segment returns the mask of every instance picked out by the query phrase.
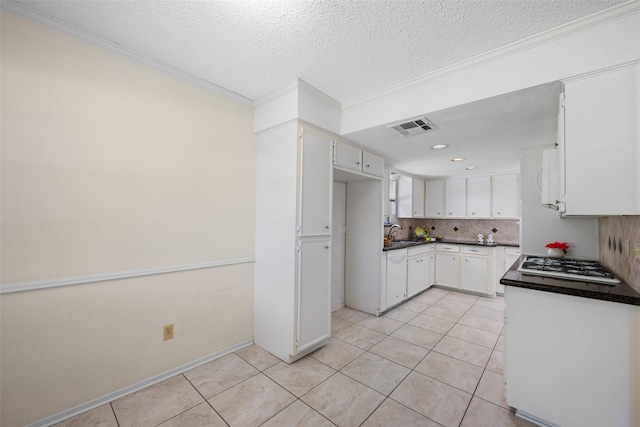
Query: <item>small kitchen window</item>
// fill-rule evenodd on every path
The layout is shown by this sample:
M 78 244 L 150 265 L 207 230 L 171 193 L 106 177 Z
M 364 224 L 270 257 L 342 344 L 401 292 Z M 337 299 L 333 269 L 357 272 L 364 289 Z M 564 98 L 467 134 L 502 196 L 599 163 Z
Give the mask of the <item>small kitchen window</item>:
M 390 172 L 389 181 L 389 223 L 397 223 L 397 203 L 396 199 L 397 189 L 397 182 L 399 175 L 394 172 Z

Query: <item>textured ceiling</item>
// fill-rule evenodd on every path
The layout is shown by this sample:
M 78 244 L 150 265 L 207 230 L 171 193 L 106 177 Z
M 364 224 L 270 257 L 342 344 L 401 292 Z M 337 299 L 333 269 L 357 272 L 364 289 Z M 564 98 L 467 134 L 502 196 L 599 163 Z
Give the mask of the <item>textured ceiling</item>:
M 344 104 L 443 67 L 623 2 L 619 0 L 400 0 L 394 1 L 356 0 L 208 0 L 64 1 L 48 0 L 44 1 L 18 1 L 21 5 L 44 13 L 64 22 L 253 100 L 300 78 Z
M 142 0 L 2 1 L 3 5 L 13 4 L 90 34 L 154 62 L 159 62 L 254 101 L 299 78 L 344 104 L 389 88 L 439 69 L 624 2 L 619 0 L 260 0 Z M 554 143 L 557 124 L 557 101 L 560 85 L 557 82 L 441 111 L 424 113 L 438 126 L 438 131 L 404 139 L 393 134 L 382 125 L 344 136 L 385 155 L 388 164 L 405 173 L 428 177 L 483 175 L 519 169 L 519 151 L 530 148 Z M 449 144 L 447 150 L 433 151 L 429 146 L 440 143 Z M 452 163 L 450 159 L 459 156 L 467 158 L 463 163 Z M 476 170 L 466 171 L 466 166 L 477 166 Z

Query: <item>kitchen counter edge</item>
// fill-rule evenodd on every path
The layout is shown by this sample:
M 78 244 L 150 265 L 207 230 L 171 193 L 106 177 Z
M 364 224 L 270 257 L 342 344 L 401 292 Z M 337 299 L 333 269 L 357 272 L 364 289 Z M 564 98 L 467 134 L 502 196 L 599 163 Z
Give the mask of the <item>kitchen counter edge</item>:
M 383 247 L 383 251 L 388 251 L 400 249 L 404 249 L 423 245 L 434 244 L 452 244 L 469 246 L 496 247 L 519 247 L 519 244 L 507 243 L 497 243 L 489 244 L 470 241 L 463 241 L 447 240 L 443 239 L 443 240 L 434 241 L 434 242 L 428 241 L 430 242 L 419 240 L 418 243 L 404 244 L 400 244 L 389 247 Z
M 501 278 L 500 283 L 506 286 L 512 286 L 548 292 L 574 296 L 640 306 L 640 294 L 628 284 L 624 282 L 614 285 L 609 285 L 572 280 L 567 280 L 559 278 L 530 275 L 520 273 L 517 269 L 521 262 L 527 255 L 522 255 Z

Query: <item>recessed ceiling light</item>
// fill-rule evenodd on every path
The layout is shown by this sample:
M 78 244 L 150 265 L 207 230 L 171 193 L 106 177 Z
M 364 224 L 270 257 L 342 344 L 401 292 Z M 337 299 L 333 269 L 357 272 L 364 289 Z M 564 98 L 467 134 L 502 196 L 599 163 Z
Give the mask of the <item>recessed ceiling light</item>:
M 473 166 L 469 166 L 464 169 L 469 170 L 474 170 L 478 168 L 474 166 Z
M 438 144 L 431 147 L 431 148 L 436 150 L 443 149 L 448 147 L 448 145 L 444 144 Z
M 457 157 L 450 160 L 453 162 L 459 162 L 465 160 L 465 158 L 461 157 Z

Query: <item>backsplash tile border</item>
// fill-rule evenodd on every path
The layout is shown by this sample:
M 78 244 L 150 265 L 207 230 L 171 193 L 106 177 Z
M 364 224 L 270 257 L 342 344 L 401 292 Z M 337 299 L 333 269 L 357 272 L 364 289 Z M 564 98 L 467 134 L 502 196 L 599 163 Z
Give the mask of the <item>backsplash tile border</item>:
M 499 244 L 519 245 L 520 241 L 520 219 L 418 219 L 400 218 L 397 223 L 403 227 L 394 233 L 397 239 L 411 239 L 415 237 L 414 234 L 415 227 L 421 226 L 428 230 L 431 237 L 441 236 L 445 239 L 449 240 L 470 241 L 477 241 L 477 234 L 483 234 L 487 238 L 490 234 L 494 234 L 494 240 Z

